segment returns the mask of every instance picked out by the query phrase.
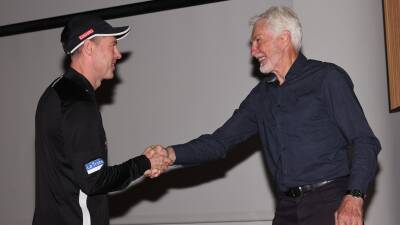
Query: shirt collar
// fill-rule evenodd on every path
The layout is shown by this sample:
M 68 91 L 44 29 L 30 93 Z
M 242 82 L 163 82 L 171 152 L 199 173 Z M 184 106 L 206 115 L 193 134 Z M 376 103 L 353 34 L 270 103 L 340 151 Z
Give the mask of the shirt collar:
M 67 70 L 67 71 L 63 76 L 72 80 L 76 83 L 83 89 L 86 91 L 84 92 L 90 93 L 94 95 L 94 91 L 95 92 L 93 87 L 90 83 L 86 78 L 85 76 L 75 70 L 71 67 L 70 66 Z
M 288 72 L 285 77 L 285 82 L 293 80 L 301 76 L 303 69 L 305 66 L 307 62 L 307 58 L 300 52 L 299 52 L 298 56 L 295 61 L 290 68 Z
M 303 69 L 305 66 L 307 62 L 307 59 L 300 51 L 296 59 L 292 65 L 291 66 L 285 77 L 285 82 L 289 81 L 294 80 L 299 77 L 302 73 Z M 278 85 L 279 85 L 279 81 L 277 79 L 275 74 L 271 73 L 272 74 L 268 74 L 265 79 L 266 82 L 271 84 L 272 83 Z

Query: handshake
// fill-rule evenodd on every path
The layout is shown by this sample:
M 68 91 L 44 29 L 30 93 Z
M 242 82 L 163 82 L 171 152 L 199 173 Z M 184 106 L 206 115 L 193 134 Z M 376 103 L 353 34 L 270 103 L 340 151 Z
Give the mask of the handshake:
M 165 172 L 170 166 L 172 166 L 175 161 L 176 157 L 173 148 L 169 147 L 165 148 L 163 146 L 159 145 L 152 145 L 148 147 L 144 151 L 143 155 L 145 155 L 149 160 L 151 164 L 151 168 L 149 170 L 145 171 L 144 176 L 152 178 L 158 177 L 161 173 Z

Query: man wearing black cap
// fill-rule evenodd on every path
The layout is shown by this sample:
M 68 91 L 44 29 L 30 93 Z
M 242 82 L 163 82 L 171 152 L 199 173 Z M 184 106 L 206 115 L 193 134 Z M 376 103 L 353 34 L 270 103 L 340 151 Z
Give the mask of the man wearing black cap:
M 122 57 L 117 47 L 117 40 L 121 39 L 129 33 L 130 27 L 113 27 L 100 18 L 93 16 L 76 16 L 69 21 L 62 32 L 61 37 L 63 48 L 67 55 L 71 57 L 71 63 L 65 74 L 54 81 L 46 90 L 39 101 L 36 114 L 36 201 L 33 225 L 89 225 L 93 224 L 98 225 L 109 224 L 107 192 L 118 190 L 125 187 L 132 181 L 147 172 L 162 171 L 162 161 L 166 160 L 159 145 L 145 150 L 144 155 L 138 156 L 118 165 L 107 166 L 107 143 L 100 113 L 95 98 L 95 90 L 100 87 L 102 80 L 113 78 L 116 62 Z

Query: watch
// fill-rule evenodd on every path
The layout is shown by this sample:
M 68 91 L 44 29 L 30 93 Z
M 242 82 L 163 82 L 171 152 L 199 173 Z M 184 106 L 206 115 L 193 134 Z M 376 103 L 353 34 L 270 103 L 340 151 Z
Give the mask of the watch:
M 346 195 L 350 195 L 354 197 L 359 198 L 365 199 L 366 198 L 366 194 L 361 191 L 362 190 L 356 189 L 351 189 L 353 190 L 348 190 L 346 191 Z

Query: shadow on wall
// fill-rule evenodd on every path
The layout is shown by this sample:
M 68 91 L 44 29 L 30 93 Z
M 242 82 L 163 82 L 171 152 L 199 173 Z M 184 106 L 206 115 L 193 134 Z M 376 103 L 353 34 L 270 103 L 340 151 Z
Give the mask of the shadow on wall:
M 226 158 L 224 159 L 196 166 L 188 167 L 168 172 L 155 179 L 146 179 L 122 192 L 112 194 L 109 199 L 110 213 L 110 218 L 115 218 L 124 216 L 129 210 L 137 205 L 142 201 L 148 201 L 155 202 L 168 192 L 169 189 L 182 189 L 196 186 L 219 179 L 225 178 L 227 172 L 234 167 L 247 159 L 256 151 L 261 149 L 261 145 L 258 136 L 254 136 L 230 150 Z M 265 76 L 260 73 L 258 69 L 258 62 L 252 59 L 251 63 L 254 69 L 251 71 L 251 75 L 261 81 Z M 270 190 L 276 191 L 275 190 L 274 184 L 266 166 L 264 162 L 264 167 L 259 169 L 266 171 L 265 176 L 269 182 Z M 274 199 L 274 203 L 276 204 L 276 199 Z
M 135 185 L 123 192 L 111 195 L 109 200 L 110 206 L 110 218 L 114 218 L 123 216 L 133 207 L 134 207 L 142 201 L 148 201 L 155 202 L 168 192 L 169 189 L 181 189 L 195 186 L 225 177 L 227 172 L 228 171 L 248 158 L 257 150 L 261 149 L 258 136 L 254 136 L 245 142 L 232 149 L 228 154 L 227 158 L 201 165 L 174 170 L 162 175 L 155 179 L 147 179 L 142 182 Z M 271 182 L 269 182 L 272 191 L 273 189 L 269 174 L 265 177 Z M 259 169 L 267 171 L 264 167 Z
M 375 194 L 376 190 L 376 181 L 377 177 L 379 174 L 381 170 L 381 166 L 380 165 L 378 161 L 378 164 L 377 173 L 376 177 L 370 185 L 368 190 L 367 192 L 368 194 L 366 199 L 364 203 L 364 211 L 365 219 L 369 218 L 368 217 L 368 211 L 372 202 L 372 200 Z

